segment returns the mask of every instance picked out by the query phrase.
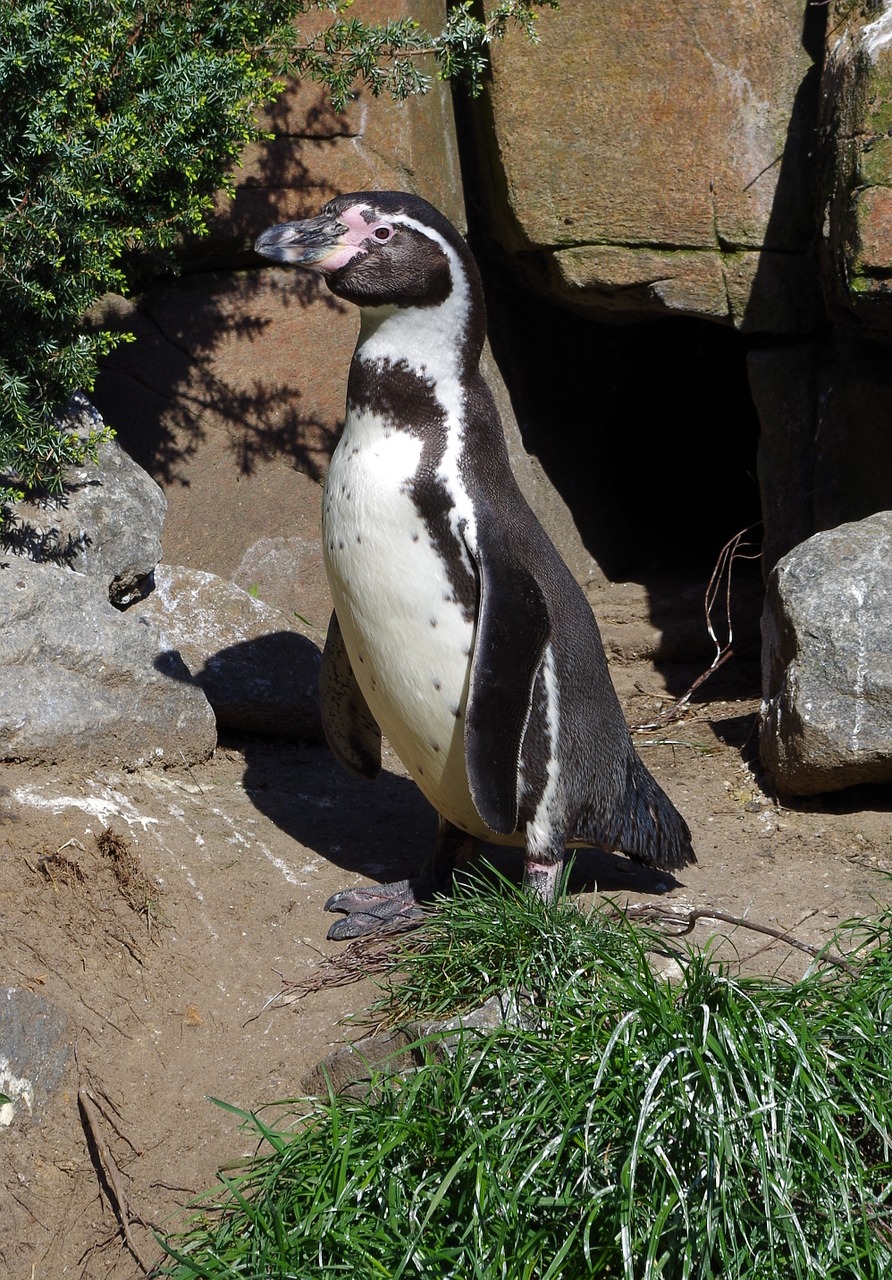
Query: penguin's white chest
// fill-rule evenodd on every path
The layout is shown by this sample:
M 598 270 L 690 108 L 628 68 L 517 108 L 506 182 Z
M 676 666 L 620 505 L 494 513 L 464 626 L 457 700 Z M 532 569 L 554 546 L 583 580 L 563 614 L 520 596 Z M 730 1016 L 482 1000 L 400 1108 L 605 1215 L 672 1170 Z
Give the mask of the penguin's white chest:
M 412 486 L 422 460 L 423 442 L 417 435 L 389 424 L 369 410 L 349 412 L 344 432 L 331 461 L 323 498 L 323 540 L 326 568 L 337 615 L 356 679 L 380 727 L 414 779 L 437 810 L 460 827 L 480 836 L 486 834 L 468 790 L 464 751 L 464 723 L 475 622 L 455 599 L 446 564 L 413 497 Z

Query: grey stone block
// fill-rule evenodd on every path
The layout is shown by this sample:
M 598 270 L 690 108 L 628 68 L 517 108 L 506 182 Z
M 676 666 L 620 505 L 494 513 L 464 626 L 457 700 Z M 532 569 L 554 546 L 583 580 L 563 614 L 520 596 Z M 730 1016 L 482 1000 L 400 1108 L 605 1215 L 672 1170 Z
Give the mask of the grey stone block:
M 814 794 L 864 783 L 892 781 L 892 512 L 887 511 L 815 535 L 782 558 L 770 576 L 763 618 L 763 707 L 760 744 L 762 761 L 781 792 L 796 795 Z

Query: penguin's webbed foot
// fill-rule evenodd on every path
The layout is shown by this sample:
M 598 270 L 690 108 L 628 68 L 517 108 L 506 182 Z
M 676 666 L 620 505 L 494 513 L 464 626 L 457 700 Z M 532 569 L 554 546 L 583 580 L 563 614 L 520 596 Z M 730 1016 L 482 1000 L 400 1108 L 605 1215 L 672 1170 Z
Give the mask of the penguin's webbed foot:
M 331 912 L 345 912 L 345 918 L 334 923 L 328 931 L 327 939 L 339 941 L 357 938 L 379 931 L 383 932 L 412 927 L 421 923 L 425 915 L 425 903 L 411 880 L 403 880 L 398 882 L 345 890 L 334 894 L 326 901 L 324 909 Z
M 473 852 L 473 839 L 441 816 L 434 852 L 414 879 L 344 890 L 332 895 L 325 904 L 325 911 L 345 913 L 346 918 L 333 924 L 327 934 L 328 939 L 339 941 L 361 937 L 378 931 L 386 932 L 415 927 L 422 923 L 435 896 L 451 892 L 454 868 L 466 864 Z

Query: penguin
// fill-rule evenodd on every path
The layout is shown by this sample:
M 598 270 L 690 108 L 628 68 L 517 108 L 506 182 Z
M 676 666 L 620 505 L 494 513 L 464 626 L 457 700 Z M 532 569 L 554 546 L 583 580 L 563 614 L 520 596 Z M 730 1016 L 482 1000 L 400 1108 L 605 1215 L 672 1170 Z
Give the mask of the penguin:
M 308 220 L 278 224 L 261 233 L 254 247 L 263 258 L 320 272 L 333 295 L 360 307 L 360 333 L 349 371 L 345 423 L 325 480 L 322 521 L 324 558 L 334 606 L 322 658 L 320 688 L 325 736 L 338 761 L 363 778 L 380 772 L 382 731 L 440 818 L 435 849 L 414 879 L 335 893 L 324 908 L 345 915 L 329 930 L 329 938 L 346 939 L 411 922 L 437 892 L 449 892 L 454 868 L 467 861 L 477 840 L 523 848 L 524 885 L 545 900 L 553 900 L 567 847 L 592 846 L 620 853 L 656 869 L 676 870 L 696 861 L 688 826 L 634 749 L 611 679 L 598 627 L 585 596 L 521 494 L 511 470 L 498 409 L 478 367 L 487 327 L 479 268 L 461 235 L 439 211 L 418 196 L 397 192 L 361 192 L 339 195 Z

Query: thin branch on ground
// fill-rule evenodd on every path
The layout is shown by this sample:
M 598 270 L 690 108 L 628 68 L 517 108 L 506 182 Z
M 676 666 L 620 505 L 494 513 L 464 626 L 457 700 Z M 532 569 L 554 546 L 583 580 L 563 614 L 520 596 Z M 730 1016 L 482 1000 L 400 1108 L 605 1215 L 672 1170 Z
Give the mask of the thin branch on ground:
M 281 989 L 268 1000 L 260 1012 L 270 1007 L 288 1004 L 324 989 L 351 985 L 368 977 L 388 972 L 407 947 L 421 950 L 425 944 L 425 936 L 417 920 L 357 939 L 336 954 L 323 957 L 319 964 L 304 978 L 297 980 L 288 980 L 280 973 Z M 409 942 L 407 935 L 415 932 L 416 938 Z
M 179 753 L 182 759 L 184 765 L 199 793 L 204 796 L 205 792 L 201 785 L 198 781 L 189 762 L 182 749 L 179 749 Z
M 110 931 L 108 936 L 125 948 L 130 954 L 133 959 L 142 967 L 145 963 L 145 958 L 139 951 L 133 943 L 125 937 L 116 933 Z
M 761 924 L 717 909 L 705 908 L 681 909 L 651 904 L 636 904 L 616 909 L 617 915 L 650 923 L 672 924 L 681 926 L 673 936 L 679 937 L 688 935 L 692 932 L 698 920 L 709 920 L 724 923 L 765 935 L 803 952 L 818 960 L 838 967 L 855 977 L 859 971 L 845 959 L 831 954 L 824 948 L 805 943 L 783 929 Z
M 83 1086 L 78 1091 L 78 1100 L 84 1129 L 89 1143 L 94 1149 L 107 1182 L 107 1188 L 111 1193 L 113 1208 L 120 1224 L 125 1243 L 144 1274 L 148 1275 L 152 1268 L 142 1255 L 132 1235 L 131 1224 L 135 1222 L 143 1226 L 149 1226 L 142 1217 L 131 1209 L 120 1172 L 107 1144 L 102 1136 L 98 1106 L 89 1089 Z
M 632 726 L 632 732 L 644 732 L 659 729 L 679 719 L 694 693 L 734 654 L 731 612 L 731 595 L 732 573 L 735 560 L 756 560 L 761 553 L 759 548 L 744 540 L 758 526 L 754 524 L 740 531 L 724 545 L 720 553 L 705 592 L 704 608 L 707 631 L 716 648 L 716 654 L 710 666 L 700 674 L 683 695 L 650 722 Z M 724 595 L 724 609 L 727 637 L 723 642 L 718 638 L 713 620 L 716 603 Z

